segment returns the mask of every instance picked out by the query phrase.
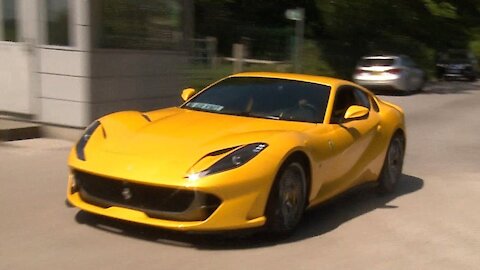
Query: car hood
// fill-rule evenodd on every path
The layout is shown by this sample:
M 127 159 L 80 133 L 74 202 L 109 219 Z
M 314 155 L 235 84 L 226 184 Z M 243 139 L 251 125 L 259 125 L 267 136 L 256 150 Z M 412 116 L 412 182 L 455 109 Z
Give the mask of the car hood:
M 128 112 L 122 117 L 113 117 L 101 121 L 107 135 L 105 146 L 108 151 L 129 154 L 146 154 L 153 153 L 157 155 L 163 152 L 172 152 L 168 156 L 188 152 L 190 156 L 192 151 L 213 151 L 254 142 L 264 142 L 271 136 L 280 132 L 302 131 L 316 124 L 306 123 L 227 115 L 176 108 L 172 108 L 143 114 L 135 112 Z M 129 123 L 125 124 L 125 115 Z
M 106 159 L 114 160 L 107 166 L 121 166 L 126 167 L 134 165 L 144 167 L 144 171 L 153 167 L 163 171 L 177 172 L 177 174 L 169 174 L 168 177 L 177 177 L 186 173 L 194 164 L 207 155 L 215 151 L 257 142 L 268 142 L 285 134 L 297 133 L 315 126 L 317 124 L 226 115 L 196 111 L 179 108 L 170 108 L 142 114 L 138 112 L 122 112 L 113 114 L 100 119 L 103 136 L 96 132 L 88 144 L 88 154 L 94 162 L 101 162 Z

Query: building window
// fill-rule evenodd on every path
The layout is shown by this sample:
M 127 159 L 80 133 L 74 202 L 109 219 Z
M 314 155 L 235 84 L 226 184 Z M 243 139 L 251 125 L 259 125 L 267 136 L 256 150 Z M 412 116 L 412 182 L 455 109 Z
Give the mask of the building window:
M 183 39 L 182 22 L 181 18 L 182 14 L 182 8 L 181 1 L 177 0 L 103 0 L 101 6 L 101 26 L 99 40 L 99 46 L 102 48 L 145 49 L 174 49 L 178 47 Z
M 1 10 L 2 10 L 3 18 L 3 34 L 4 32 L 3 40 L 8 41 L 17 41 L 17 34 L 16 17 L 15 0 L 5 0 L 1 1 L 2 5 Z
M 70 45 L 69 36 L 69 15 L 68 0 L 46 0 L 47 16 L 47 45 L 55 45 L 66 46 Z

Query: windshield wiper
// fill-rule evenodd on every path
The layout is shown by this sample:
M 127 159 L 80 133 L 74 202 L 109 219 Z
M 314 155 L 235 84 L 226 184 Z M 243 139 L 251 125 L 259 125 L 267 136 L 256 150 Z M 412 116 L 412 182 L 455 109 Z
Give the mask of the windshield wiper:
M 231 115 L 240 116 L 250 117 L 268 119 L 279 120 L 280 118 L 279 116 L 269 115 L 254 113 L 245 111 L 237 112 L 232 112 L 224 111 L 226 112 L 221 112 L 223 113 Z

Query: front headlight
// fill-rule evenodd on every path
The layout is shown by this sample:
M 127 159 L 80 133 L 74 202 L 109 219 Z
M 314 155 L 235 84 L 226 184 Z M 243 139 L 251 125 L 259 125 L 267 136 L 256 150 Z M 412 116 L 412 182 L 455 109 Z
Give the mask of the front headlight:
M 84 133 L 76 145 L 76 150 L 77 158 L 84 161 L 86 160 L 85 157 L 84 149 L 88 141 L 95 130 L 100 126 L 100 122 L 98 120 L 96 121 L 95 121 L 87 127 Z
M 207 169 L 197 173 L 192 173 L 187 177 L 191 180 L 196 180 L 204 176 L 213 174 L 233 169 L 241 166 L 245 164 L 256 156 L 261 152 L 269 146 L 265 143 L 253 143 L 244 146 L 234 151 L 222 158 Z

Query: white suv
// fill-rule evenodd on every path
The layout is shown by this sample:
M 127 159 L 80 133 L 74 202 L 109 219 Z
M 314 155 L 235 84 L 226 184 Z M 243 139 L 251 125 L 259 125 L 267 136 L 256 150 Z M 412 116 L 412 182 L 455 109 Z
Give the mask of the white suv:
M 413 91 L 418 91 L 422 89 L 426 81 L 425 72 L 418 68 L 414 62 L 409 57 L 404 55 L 396 56 L 389 55 L 387 56 L 367 56 L 362 58 L 357 65 L 353 79 L 356 83 L 372 90 L 390 89 L 408 92 Z

